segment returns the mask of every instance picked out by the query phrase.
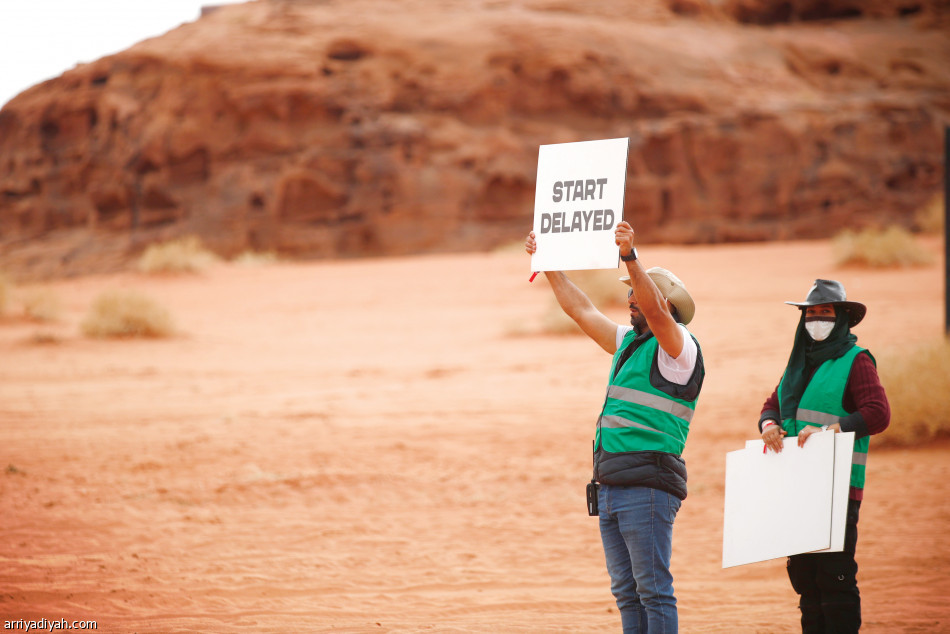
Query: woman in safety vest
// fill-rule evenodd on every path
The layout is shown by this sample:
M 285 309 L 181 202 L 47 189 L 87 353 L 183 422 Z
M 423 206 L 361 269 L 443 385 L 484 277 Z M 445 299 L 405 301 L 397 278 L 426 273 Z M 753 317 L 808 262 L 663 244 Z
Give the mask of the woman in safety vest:
M 859 509 L 862 500 L 870 435 L 884 431 L 889 424 L 890 410 L 886 395 L 877 373 L 875 360 L 868 351 L 856 345 L 857 338 L 850 331 L 867 314 L 864 304 L 847 300 L 844 286 L 838 281 L 817 279 L 803 302 L 785 302 L 801 309 L 801 315 L 788 363 L 780 383 L 764 404 L 759 422 L 764 442 L 773 451 L 781 451 L 784 435 L 798 436 L 798 446 L 803 446 L 810 435 L 828 430 L 855 433 L 844 548 L 842 552 L 792 555 L 788 558 L 787 571 L 792 587 L 800 596 L 802 633 L 857 632 L 861 624 L 860 597 L 857 585 L 855 553 Z

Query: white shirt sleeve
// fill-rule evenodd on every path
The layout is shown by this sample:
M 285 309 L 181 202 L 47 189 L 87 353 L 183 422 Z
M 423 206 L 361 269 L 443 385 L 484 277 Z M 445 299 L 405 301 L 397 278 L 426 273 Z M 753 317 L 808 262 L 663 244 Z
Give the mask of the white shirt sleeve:
M 697 346 L 687 329 L 681 324 L 677 324 L 682 332 L 684 340 L 683 349 L 677 358 L 673 358 L 660 347 L 658 351 L 658 367 L 661 375 L 667 380 L 678 385 L 685 385 L 689 380 L 695 368 L 697 353 Z M 625 335 L 631 330 L 632 326 L 618 325 L 616 343 L 618 350 Z
M 627 333 L 634 329 L 632 326 L 618 325 L 616 339 L 616 350 L 620 348 L 623 340 Z
M 697 353 L 697 346 L 689 332 L 682 324 L 677 324 L 682 332 L 684 340 L 683 349 L 677 358 L 673 358 L 661 348 L 658 349 L 658 365 L 661 375 L 669 381 L 678 385 L 685 385 L 689 380 L 695 368 Z

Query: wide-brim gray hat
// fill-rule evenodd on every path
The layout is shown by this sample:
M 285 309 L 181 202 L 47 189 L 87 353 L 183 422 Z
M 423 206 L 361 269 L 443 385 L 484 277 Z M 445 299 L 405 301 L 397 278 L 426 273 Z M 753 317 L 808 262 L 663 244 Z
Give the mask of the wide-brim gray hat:
M 675 307 L 681 321 L 684 325 L 689 324 L 695 314 L 695 303 L 682 281 L 671 272 L 660 267 L 652 267 L 646 271 L 663 296 Z M 621 276 L 620 281 L 632 287 L 630 276 Z
M 792 302 L 788 301 L 784 303 L 802 308 L 825 304 L 831 304 L 844 307 L 849 315 L 849 326 L 853 327 L 860 323 L 866 314 L 867 310 L 866 306 L 861 303 L 847 300 L 847 296 L 844 287 L 840 282 L 833 280 L 816 279 L 808 293 L 804 302 Z

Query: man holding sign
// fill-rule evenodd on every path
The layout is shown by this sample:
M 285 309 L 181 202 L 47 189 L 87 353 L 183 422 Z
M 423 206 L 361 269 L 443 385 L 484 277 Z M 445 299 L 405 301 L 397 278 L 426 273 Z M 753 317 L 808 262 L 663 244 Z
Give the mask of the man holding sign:
M 600 312 L 586 295 L 560 271 L 544 272 L 561 307 L 585 333 L 613 357 L 605 402 L 597 421 L 594 443 L 594 474 L 588 497 L 590 515 L 599 515 L 600 528 L 612 590 L 622 617 L 623 632 L 677 632 L 678 618 L 670 568 L 673 521 L 687 492 L 685 463 L 681 456 L 704 377 L 704 364 L 698 343 L 685 327 L 695 314 L 695 305 L 684 284 L 673 274 L 659 267 L 644 269 L 634 246 L 634 229 L 622 220 L 615 227 L 608 257 L 616 263 L 617 246 L 628 275 L 620 278 L 627 286 L 631 327 L 617 324 Z M 526 239 L 526 251 L 533 256 L 544 255 L 533 230 Z M 587 192 L 586 181 L 580 191 Z
M 543 145 L 539 149 L 533 229 L 538 247 L 531 260 L 532 271 L 560 271 L 616 268 L 617 252 L 613 234 L 617 222 L 622 219 L 629 138 L 614 139 Z

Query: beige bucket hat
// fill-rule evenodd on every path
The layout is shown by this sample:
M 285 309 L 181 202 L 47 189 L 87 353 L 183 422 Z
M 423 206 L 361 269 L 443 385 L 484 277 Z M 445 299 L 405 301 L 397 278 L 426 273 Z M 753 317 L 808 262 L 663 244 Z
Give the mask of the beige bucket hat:
M 688 325 L 695 315 L 695 303 L 682 281 L 671 272 L 661 267 L 652 267 L 646 271 L 665 299 L 669 300 L 676 309 L 682 323 Z M 629 276 L 621 276 L 620 281 L 632 287 Z

